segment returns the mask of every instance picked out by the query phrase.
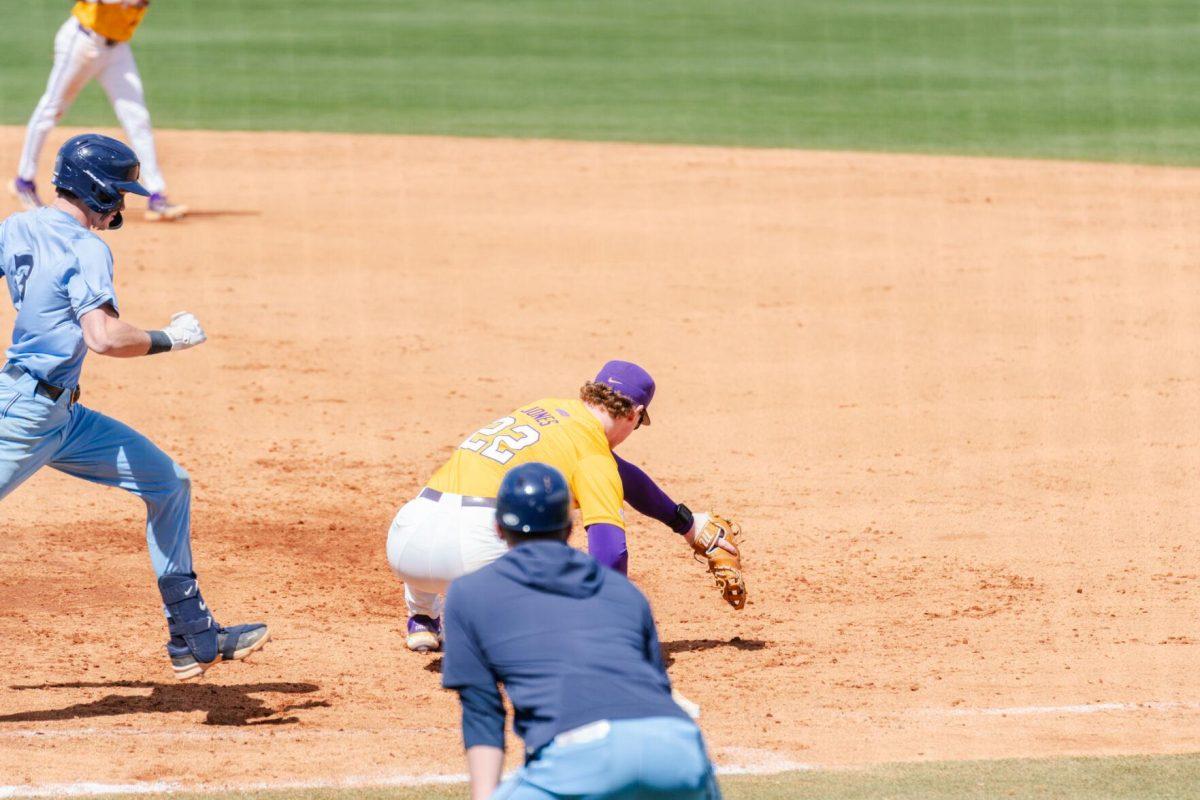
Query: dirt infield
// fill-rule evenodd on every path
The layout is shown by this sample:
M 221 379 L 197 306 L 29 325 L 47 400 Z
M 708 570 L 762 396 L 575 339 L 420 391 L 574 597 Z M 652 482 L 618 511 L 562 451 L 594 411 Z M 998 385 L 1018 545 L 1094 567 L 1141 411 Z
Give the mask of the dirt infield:
M 739 518 L 748 534 L 751 604 L 739 615 L 725 608 L 677 537 L 631 513 L 631 575 L 653 602 L 677 687 L 704 707 L 702 723 L 719 763 L 745 767 L 1060 754 L 1179 752 L 1200 749 L 1200 502 L 1200 226 L 1200 170 L 650 146 L 318 135 L 163 133 L 160 146 L 174 197 L 198 209 L 180 225 L 131 224 L 110 236 L 124 317 L 150 327 L 185 307 L 205 321 L 211 341 L 197 351 L 123 363 L 92 356 L 85 371 L 84 402 L 133 424 L 178 458 L 195 480 L 195 552 L 206 594 L 223 622 L 269 621 L 275 641 L 251 663 L 217 669 L 203 683 L 175 685 L 163 653 L 164 633 L 135 498 L 43 471 L 0 506 L 0 784 L 160 781 L 238 784 L 462 772 L 456 702 L 438 689 L 437 661 L 404 652 L 402 595 L 383 558 L 389 520 L 456 442 L 494 414 L 538 395 L 572 392 L 608 356 L 641 360 L 659 380 L 653 424 L 621 449 L 693 508 L 712 505 Z M 0 152 L 15 154 L 21 131 L 3 128 Z

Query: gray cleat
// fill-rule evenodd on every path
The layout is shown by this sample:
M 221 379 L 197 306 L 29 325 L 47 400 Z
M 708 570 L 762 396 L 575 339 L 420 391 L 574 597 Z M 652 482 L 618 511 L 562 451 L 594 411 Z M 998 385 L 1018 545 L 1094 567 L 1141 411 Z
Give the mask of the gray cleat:
M 176 643 L 174 637 L 167 647 L 175 675 L 180 681 L 202 676 L 209 668 L 222 661 L 233 661 L 242 660 L 263 647 L 269 639 L 269 631 L 267 625 L 260 623 L 253 623 L 217 629 L 217 658 L 207 663 L 199 661 L 187 645 Z

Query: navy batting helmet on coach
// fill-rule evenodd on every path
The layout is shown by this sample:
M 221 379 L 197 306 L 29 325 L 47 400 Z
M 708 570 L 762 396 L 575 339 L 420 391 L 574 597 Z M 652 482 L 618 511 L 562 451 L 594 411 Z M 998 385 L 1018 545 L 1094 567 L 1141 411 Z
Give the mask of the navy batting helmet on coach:
M 567 482 L 559 471 L 545 464 L 532 462 L 514 468 L 505 475 L 498 490 L 496 502 L 496 517 L 501 530 L 517 534 L 538 534 L 564 531 L 570 527 L 571 496 Z

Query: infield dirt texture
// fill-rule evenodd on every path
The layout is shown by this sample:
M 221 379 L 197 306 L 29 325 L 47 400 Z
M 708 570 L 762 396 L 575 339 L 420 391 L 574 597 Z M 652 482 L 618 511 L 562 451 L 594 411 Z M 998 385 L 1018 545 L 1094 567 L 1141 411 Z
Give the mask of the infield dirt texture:
M 1188 164 L 1198 162 L 1194 6 L 1150 2 L 1142 19 L 1118 3 L 1032 4 L 920 4 L 940 24 L 921 41 L 905 4 L 872 4 L 859 34 L 836 8 L 776 5 L 735 25 L 733 3 L 616 5 L 683 49 L 620 51 L 621 33 L 585 40 L 596 15 L 556 19 L 545 3 L 521 3 L 513 18 L 476 4 L 460 41 L 446 6 L 347 3 L 347 12 L 426 25 L 430 39 L 374 24 L 352 56 L 326 5 L 280 4 L 188 4 L 160 3 L 134 42 L 159 126 L 314 128 L 767 144 L 780 149 L 330 133 L 160 130 L 158 148 L 173 195 L 197 211 L 180 225 L 131 224 L 110 235 L 123 317 L 151 328 L 185 307 L 203 320 L 211 341 L 190 353 L 121 363 L 90 357 L 82 401 L 145 432 L 189 469 L 194 482 L 195 553 L 206 596 L 223 622 L 269 621 L 274 641 L 248 664 L 222 667 L 198 684 L 172 682 L 137 499 L 44 471 L 3 502 L 0 519 L 0 788 L 11 794 L 74 783 L 215 788 L 388 783 L 463 772 L 456 700 L 438 689 L 437 661 L 404 651 L 402 591 L 383 558 L 388 523 L 456 443 L 481 423 L 529 398 L 573 391 L 609 356 L 637 359 L 658 378 L 654 423 L 621 448 L 682 501 L 727 512 L 744 526 L 751 605 L 730 612 L 676 536 L 630 512 L 631 576 L 652 600 L 676 686 L 703 708 L 702 726 L 719 765 L 754 770 L 970 759 L 1191 753 L 1200 750 L 1200 498 L 1200 226 L 1200 171 L 1193 168 L 830 151 L 834 148 L 1007 153 Z M 16 87 L 13 47 L 0 59 L 1 119 L 20 124 L 44 84 L 50 39 L 66 5 L 0 3 L 37 34 L 0 39 L 40 56 Z M 1062 762 L 1034 780 L 1093 775 L 1092 796 L 1134 797 L 1155 780 L 1193 786 L 1197 759 Z M 1003 767 L 966 782 L 936 765 L 915 773 L 869 771 L 855 795 L 826 783 L 816 796 L 960 797 Z M 505 31 L 508 19 L 532 19 L 541 37 L 507 36 L 490 56 L 469 31 Z M 811 47 L 754 47 L 774 19 L 812 37 Z M 280 81 L 318 70 L 346 75 L 356 62 L 367 82 Z M 112 122 L 100 98 L 90 96 L 66 122 Z M 828 79 L 787 82 L 788 66 L 805 53 Z M 806 797 L 806 779 L 733 797 Z M 890 64 L 910 64 L 906 102 L 883 80 Z M 23 130 L 0 127 L 0 151 L 15 164 Z M 444 79 L 410 46 L 441 42 Z M 52 151 L 79 127 L 52 135 L 39 178 L 47 184 Z M 857 104 L 843 98 L 854 65 L 863 71 Z M 627 54 L 649 77 L 622 83 Z M 274 47 L 291 55 L 256 73 Z M 192 47 L 218 54 L 202 71 Z M 464 51 L 481 53 L 466 76 Z

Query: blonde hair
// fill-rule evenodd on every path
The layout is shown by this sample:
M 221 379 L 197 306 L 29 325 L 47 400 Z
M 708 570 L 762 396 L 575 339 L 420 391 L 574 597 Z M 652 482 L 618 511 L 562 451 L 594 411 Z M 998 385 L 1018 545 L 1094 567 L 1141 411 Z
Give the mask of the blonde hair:
M 635 404 L 632 399 L 606 384 L 589 381 L 581 387 L 580 398 L 585 404 L 603 409 L 615 419 L 628 417 L 634 412 Z

